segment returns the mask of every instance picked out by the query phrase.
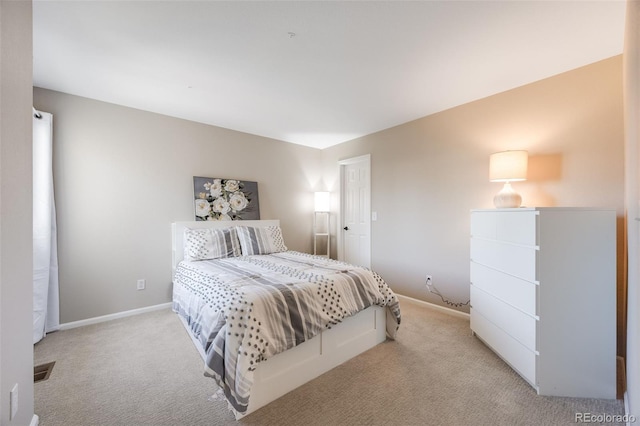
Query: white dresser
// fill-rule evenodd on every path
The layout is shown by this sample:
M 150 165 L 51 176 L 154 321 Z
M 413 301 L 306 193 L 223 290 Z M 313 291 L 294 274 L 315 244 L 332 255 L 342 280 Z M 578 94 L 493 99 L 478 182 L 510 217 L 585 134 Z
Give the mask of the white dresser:
M 470 268 L 471 278 L 471 328 L 474 334 L 488 345 L 542 395 L 616 399 L 616 210 L 578 208 L 518 208 L 511 209 L 473 210 L 471 214 Z

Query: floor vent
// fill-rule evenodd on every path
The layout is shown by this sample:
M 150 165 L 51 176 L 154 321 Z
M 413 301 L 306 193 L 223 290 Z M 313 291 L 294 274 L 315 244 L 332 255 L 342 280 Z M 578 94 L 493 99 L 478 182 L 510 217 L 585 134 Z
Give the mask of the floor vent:
M 55 364 L 56 361 L 44 364 L 34 367 L 34 383 L 40 382 L 48 379 Z

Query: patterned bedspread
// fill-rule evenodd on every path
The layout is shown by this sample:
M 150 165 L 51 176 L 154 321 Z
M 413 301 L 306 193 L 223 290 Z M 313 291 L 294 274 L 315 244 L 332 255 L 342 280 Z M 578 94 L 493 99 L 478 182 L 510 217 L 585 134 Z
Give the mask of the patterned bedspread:
M 205 354 L 205 375 L 213 377 L 224 392 L 231 406 L 240 413 L 247 411 L 254 370 L 259 362 L 305 341 L 356 313 L 372 305 L 387 306 L 387 336 L 394 338 L 400 322 L 400 311 L 397 297 L 379 275 L 370 270 L 325 258 L 291 251 L 266 255 L 247 256 L 195 262 L 180 262 L 175 274 L 173 296 L 173 310 L 183 317 Z

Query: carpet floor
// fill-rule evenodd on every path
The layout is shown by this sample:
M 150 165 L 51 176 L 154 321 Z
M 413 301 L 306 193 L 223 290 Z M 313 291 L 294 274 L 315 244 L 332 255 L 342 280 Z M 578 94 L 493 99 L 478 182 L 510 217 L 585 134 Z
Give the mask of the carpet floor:
M 42 426 L 111 426 L 288 425 L 553 425 L 576 424 L 576 415 L 623 415 L 623 400 L 608 400 L 538 396 L 528 384 L 470 332 L 468 320 L 451 316 L 428 307 L 402 302 L 402 321 L 397 340 L 383 343 L 295 390 L 237 422 L 227 408 L 226 402 L 209 398 L 215 391 L 213 381 L 203 376 L 202 360 L 176 315 L 168 309 L 50 334 L 33 348 L 35 365 L 56 361 L 49 379 L 35 384 L 35 410 Z

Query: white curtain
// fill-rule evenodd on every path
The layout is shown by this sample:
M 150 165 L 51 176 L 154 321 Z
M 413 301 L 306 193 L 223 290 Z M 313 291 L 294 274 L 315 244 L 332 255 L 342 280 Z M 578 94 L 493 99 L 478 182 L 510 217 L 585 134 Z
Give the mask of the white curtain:
M 59 300 L 56 220 L 53 185 L 52 114 L 34 110 L 33 125 L 33 282 L 34 314 L 33 343 L 40 341 L 47 332 L 54 331 L 59 328 Z

